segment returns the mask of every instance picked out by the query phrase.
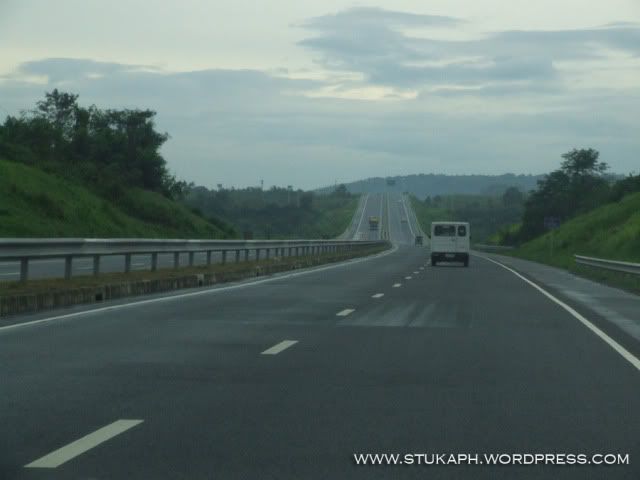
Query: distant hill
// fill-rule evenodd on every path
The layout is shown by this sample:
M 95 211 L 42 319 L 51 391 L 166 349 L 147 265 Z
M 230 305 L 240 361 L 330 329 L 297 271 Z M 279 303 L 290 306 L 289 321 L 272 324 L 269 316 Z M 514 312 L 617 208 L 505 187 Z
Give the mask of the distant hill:
M 350 193 L 370 193 L 387 191 L 408 192 L 422 199 L 427 196 L 431 196 L 447 194 L 466 194 L 501 195 L 509 187 L 513 186 L 525 192 L 535 188 L 538 180 L 542 178 L 542 175 L 524 175 L 506 174 L 493 176 L 489 175 L 455 175 L 433 174 L 413 174 L 415 175 L 388 177 L 389 178 L 375 177 L 344 184 Z M 323 193 L 331 191 L 336 187 L 332 186 L 319 189 L 316 191 Z M 388 186 L 388 179 L 396 184 Z

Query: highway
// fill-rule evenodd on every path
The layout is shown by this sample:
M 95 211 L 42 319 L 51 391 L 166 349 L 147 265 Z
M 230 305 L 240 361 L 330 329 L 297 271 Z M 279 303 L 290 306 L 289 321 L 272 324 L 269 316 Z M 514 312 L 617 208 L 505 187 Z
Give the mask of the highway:
M 0 479 L 320 479 L 428 478 L 433 479 L 640 479 L 640 368 L 638 343 L 626 337 L 622 342 L 601 317 L 599 334 L 587 326 L 596 316 L 591 310 L 552 291 L 546 295 L 518 275 L 485 257 L 473 256 L 468 269 L 457 265 L 429 266 L 427 248 L 413 246 L 415 225 L 400 194 L 369 194 L 354 236 L 381 235 L 369 230 L 368 216 L 381 215 L 395 248 L 374 257 L 232 285 L 13 318 L 0 325 Z M 629 454 L 630 465 L 502 465 L 428 465 L 356 466 L 354 453 L 416 453 Z

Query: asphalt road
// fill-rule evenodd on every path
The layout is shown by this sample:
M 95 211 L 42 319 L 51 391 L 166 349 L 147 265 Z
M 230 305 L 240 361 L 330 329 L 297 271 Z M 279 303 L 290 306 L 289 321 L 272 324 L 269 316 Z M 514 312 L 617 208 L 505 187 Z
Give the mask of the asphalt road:
M 397 249 L 373 258 L 270 278 L 266 281 L 150 299 L 87 312 L 79 309 L 54 313 L 68 317 L 47 320 L 52 314 L 17 318 L 15 322 L 43 321 L 0 330 L 0 479 L 316 479 L 384 478 L 475 479 L 566 478 L 640 479 L 640 370 L 561 306 L 506 269 L 490 261 L 473 256 L 470 267 L 428 265 L 427 249 L 412 246 L 411 224 L 401 222 L 405 211 L 399 195 L 371 195 L 364 210 L 366 216 L 387 204 L 390 235 Z M 365 466 L 354 464 L 354 453 L 504 453 L 629 454 L 630 466 L 427 466 L 423 465 Z M 365 217 L 359 231 L 370 235 Z M 576 307 L 587 319 L 591 312 Z

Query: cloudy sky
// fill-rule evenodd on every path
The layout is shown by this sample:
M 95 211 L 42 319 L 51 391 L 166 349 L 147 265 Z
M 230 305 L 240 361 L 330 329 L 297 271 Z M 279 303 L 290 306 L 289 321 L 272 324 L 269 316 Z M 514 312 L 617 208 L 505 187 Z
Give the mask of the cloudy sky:
M 172 135 L 163 152 L 172 170 L 182 178 L 207 186 L 273 184 L 310 188 L 368 177 L 417 173 L 543 173 L 558 166 L 560 154 L 575 147 L 595 147 L 617 173 L 640 170 L 640 2 L 636 0 L 429 0 L 345 2 L 340 0 L 196 1 L 0 0 L 0 116 L 19 113 L 54 88 L 80 94 L 81 103 L 113 108 L 150 108 L 156 110 L 158 127 Z

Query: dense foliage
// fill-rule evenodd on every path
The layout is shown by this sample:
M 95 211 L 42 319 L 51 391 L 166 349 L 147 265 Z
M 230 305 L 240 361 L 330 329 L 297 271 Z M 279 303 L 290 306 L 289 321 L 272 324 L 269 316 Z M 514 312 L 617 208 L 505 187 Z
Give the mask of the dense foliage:
M 199 212 L 206 217 L 215 216 L 234 224 L 237 230 L 258 238 L 313 237 L 331 237 L 339 235 L 349 224 L 357 203 L 357 196 L 349 194 L 342 184 L 329 195 L 321 195 L 291 188 L 273 187 L 267 190 L 257 187 L 210 190 L 204 187 L 196 187 L 190 190 L 184 200 L 194 211 Z
M 525 194 L 516 187 L 509 187 L 500 195 L 468 195 L 468 194 L 428 196 L 422 201 L 412 196 L 412 204 L 421 223 L 423 230 L 427 231 L 431 222 L 444 220 L 459 221 L 469 221 L 472 225 L 472 238 L 475 243 L 485 243 L 493 233 L 520 220 L 524 210 Z
M 545 217 L 555 217 L 564 222 L 608 203 L 619 201 L 626 195 L 640 190 L 640 176 L 633 176 L 617 181 L 607 173 L 609 167 L 606 163 L 599 161 L 599 152 L 592 149 L 575 149 L 564 154 L 560 168 L 550 173 L 538 182 L 538 186 L 527 198 L 521 226 L 516 234 L 510 239 L 520 243 L 525 242 L 545 233 Z
M 172 199 L 183 194 L 187 187 L 186 183 L 178 180 L 169 173 L 164 159 L 158 151 L 168 138 L 168 134 L 156 132 L 154 122 L 155 112 L 148 110 L 102 110 L 93 105 L 87 108 L 78 105 L 78 95 L 61 92 L 55 89 L 38 102 L 35 109 L 24 112 L 18 117 L 8 116 L 0 128 L 0 156 L 54 173 L 90 186 L 100 194 L 111 199 L 120 200 L 125 192 L 125 187 L 137 187 L 159 193 Z

